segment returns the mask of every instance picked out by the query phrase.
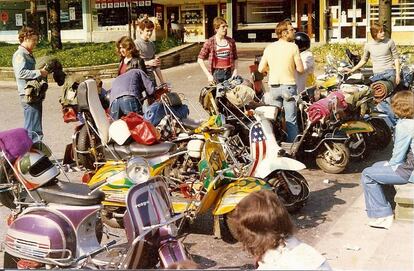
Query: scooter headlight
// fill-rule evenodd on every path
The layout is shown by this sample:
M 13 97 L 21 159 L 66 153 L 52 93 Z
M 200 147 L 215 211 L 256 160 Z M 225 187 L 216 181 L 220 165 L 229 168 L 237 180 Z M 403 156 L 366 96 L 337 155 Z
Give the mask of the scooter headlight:
M 137 184 L 143 183 L 147 181 L 150 177 L 150 169 L 149 165 L 147 161 L 141 157 L 136 157 L 129 159 L 126 169 L 127 176 L 129 177 L 131 181 Z

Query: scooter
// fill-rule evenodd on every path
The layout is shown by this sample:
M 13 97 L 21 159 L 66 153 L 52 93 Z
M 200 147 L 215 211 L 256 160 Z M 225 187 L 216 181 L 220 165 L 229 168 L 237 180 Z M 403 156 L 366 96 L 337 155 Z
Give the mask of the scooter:
M 65 155 L 67 161 L 74 160 L 77 164 L 77 166 L 81 165 L 90 170 L 94 171 L 107 161 L 112 160 L 118 161 L 127 159 L 134 156 L 140 156 L 146 158 L 153 158 L 174 152 L 176 148 L 175 144 L 168 142 L 162 142 L 152 145 L 145 145 L 135 142 L 128 144 L 126 141 L 129 135 L 118 131 L 118 127 L 111 128 L 111 124 L 100 102 L 97 88 L 96 81 L 92 79 L 87 79 L 79 84 L 76 91 L 77 99 L 77 108 L 85 122 L 77 127 L 72 137 L 72 143 L 69 148 L 67 146 Z M 119 140 L 114 140 L 114 136 L 120 138 Z
M 102 225 L 99 219 L 99 212 L 104 195 L 97 187 L 93 190 L 82 184 L 61 181 L 56 178 L 59 173 L 58 169 L 42 151 L 50 152 L 46 145 L 37 143 L 32 145 L 25 129 L 16 129 L 11 131 L 1 132 L 0 137 L 3 143 L 1 151 L 2 171 L 1 185 L 10 189 L 1 191 L 0 198 L 14 196 L 12 212 L 8 219 L 8 227 L 4 243 L 4 268 L 35 269 L 68 268 L 83 268 L 104 269 L 108 268 L 127 269 L 152 268 L 159 266 L 166 268 L 175 262 L 188 259 L 185 248 L 175 237 L 175 222 L 182 217 L 174 216 L 165 180 L 161 177 L 149 179 L 146 161 L 138 157 L 129 160 L 126 171 L 131 182 L 135 183 L 127 195 L 127 208 L 125 219 L 127 241 L 117 245 L 116 239 L 104 245 L 99 245 L 102 235 Z M 104 251 L 117 255 L 117 259 L 99 258 Z M 13 193 L 18 190 L 22 193 Z

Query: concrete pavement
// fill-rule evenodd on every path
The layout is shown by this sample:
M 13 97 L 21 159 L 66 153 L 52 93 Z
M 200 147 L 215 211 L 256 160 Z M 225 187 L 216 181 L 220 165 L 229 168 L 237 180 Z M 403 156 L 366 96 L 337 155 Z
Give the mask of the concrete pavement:
M 325 256 L 334 270 L 414 270 L 413 258 L 414 254 L 413 246 L 414 242 L 414 228 L 412 222 L 400 221 L 395 220 L 392 226 L 389 230 L 372 228 L 367 225 L 368 221 L 365 210 L 364 194 L 361 194 L 355 201 L 314 247 Z

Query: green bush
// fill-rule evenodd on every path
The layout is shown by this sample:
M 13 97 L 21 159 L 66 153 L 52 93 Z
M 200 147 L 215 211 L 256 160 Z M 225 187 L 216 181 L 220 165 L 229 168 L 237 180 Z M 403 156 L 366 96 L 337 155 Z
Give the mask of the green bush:
M 61 61 L 64 67 L 79 67 L 117 63 L 120 57 L 116 53 L 115 44 L 114 42 L 100 43 L 64 43 L 62 50 L 53 51 L 49 43 L 41 41 L 35 49 L 33 53 L 36 59 L 45 56 L 55 56 Z M 11 44 L 0 42 L 0 67 L 12 67 L 12 56 L 18 46 L 17 44 Z M 177 40 L 169 38 L 164 40 L 155 42 L 156 50 L 157 53 L 165 51 L 181 44 Z
M 362 56 L 363 52 L 364 44 L 358 44 L 350 42 L 345 43 L 339 43 L 325 44 L 317 46 L 312 47 L 311 50 L 313 53 L 315 58 L 315 62 L 320 65 L 325 64 L 326 60 L 326 56 L 329 54 L 333 55 L 336 59 L 340 60 L 343 59 L 347 59 L 345 52 L 347 48 L 354 54 Z M 414 55 L 414 47 L 410 46 L 397 46 L 398 52 L 401 54 L 407 54 Z M 414 61 L 413 57 L 410 58 Z M 367 63 L 370 65 L 370 62 Z

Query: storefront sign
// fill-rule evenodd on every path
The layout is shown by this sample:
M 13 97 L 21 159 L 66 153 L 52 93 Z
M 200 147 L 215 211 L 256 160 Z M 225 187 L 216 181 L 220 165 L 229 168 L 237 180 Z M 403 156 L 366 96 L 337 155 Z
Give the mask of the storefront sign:
M 138 6 L 141 7 L 145 6 L 145 1 L 141 1 L 143 0 L 139 1 L 139 2 Z
M 121 0 L 120 3 L 120 7 L 122 8 L 126 6 L 126 5 L 125 1 Z
M 120 0 L 113 0 L 114 4 L 114 8 L 119 8 L 120 6 Z
M 202 6 L 200 5 L 182 5 L 181 8 L 181 10 L 201 10 L 202 8 Z
M 23 15 L 21 14 L 15 14 L 16 27 L 17 26 L 23 26 Z
M 101 8 L 105 9 L 106 7 L 107 9 L 107 0 L 101 0 Z
M 107 0 L 107 4 L 108 8 L 113 8 L 113 0 Z
M 379 0 L 370 0 L 367 2 L 371 5 L 379 5 Z M 399 4 L 400 0 L 392 0 L 392 5 L 396 5 Z
M 66 23 L 70 21 L 69 17 L 69 13 L 70 12 L 61 10 L 60 13 L 60 22 L 62 23 Z
M 100 9 L 101 7 L 101 0 L 95 0 L 95 9 Z
M 152 1 L 150 1 L 146 0 L 145 2 L 145 6 L 151 6 L 152 5 Z

